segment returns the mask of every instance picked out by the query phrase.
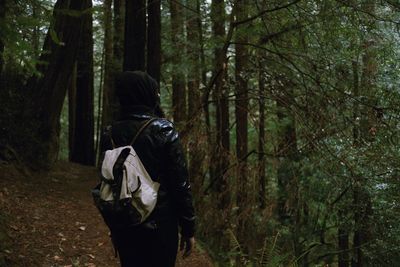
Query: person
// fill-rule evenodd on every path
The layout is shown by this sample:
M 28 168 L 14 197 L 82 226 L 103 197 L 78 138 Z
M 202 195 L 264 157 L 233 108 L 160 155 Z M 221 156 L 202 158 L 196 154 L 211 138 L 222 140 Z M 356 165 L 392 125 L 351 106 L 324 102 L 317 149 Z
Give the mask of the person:
M 135 150 L 152 179 L 160 184 L 156 207 L 146 221 L 137 226 L 133 226 L 122 229 L 111 229 L 112 240 L 119 255 L 122 267 L 164 267 L 175 266 L 179 240 L 178 234 L 180 229 L 181 238 L 180 247 L 184 257 L 189 256 L 194 246 L 195 216 L 192 200 L 192 195 L 185 158 L 178 133 L 172 123 L 166 119 L 160 106 L 160 92 L 157 82 L 149 75 L 140 71 L 126 71 L 116 75 L 115 84 L 116 95 L 119 100 L 121 111 L 120 118 L 112 123 L 112 127 L 107 127 L 101 138 L 101 148 L 102 152 L 112 148 L 111 137 L 116 147 L 128 145 L 139 129 L 149 120 L 155 118 L 139 135 L 133 146 Z

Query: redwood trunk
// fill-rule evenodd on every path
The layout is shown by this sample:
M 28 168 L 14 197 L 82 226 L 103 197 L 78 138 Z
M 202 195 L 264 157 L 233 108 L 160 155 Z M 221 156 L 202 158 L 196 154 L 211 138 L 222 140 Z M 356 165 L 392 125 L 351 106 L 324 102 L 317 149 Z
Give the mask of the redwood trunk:
M 73 69 L 72 75 L 71 76 L 70 85 L 68 91 L 68 132 L 69 130 L 68 137 L 68 150 L 69 160 L 72 161 L 72 156 L 74 148 L 75 131 L 76 119 L 75 120 L 76 114 L 76 91 L 77 69 L 77 65 L 75 62 Z
M 277 115 L 278 119 L 281 124 L 279 134 L 281 138 L 278 145 L 278 155 L 280 159 L 280 162 L 277 173 L 278 185 L 278 213 L 280 220 L 283 224 L 290 224 L 294 222 L 293 220 L 295 216 L 295 207 L 294 209 L 296 190 L 296 166 L 295 166 L 297 151 L 297 143 L 295 123 L 294 117 L 291 113 L 290 108 L 292 94 L 292 90 L 289 85 L 278 87 L 277 89 L 281 91 L 277 97 Z M 285 81 L 281 82 L 285 85 Z
M 226 67 L 227 63 L 227 59 L 222 40 L 224 40 L 226 34 L 225 29 L 225 19 L 226 15 L 225 8 L 225 4 L 223 0 L 212 0 L 211 13 L 212 27 L 214 38 L 221 41 L 220 42 L 214 52 L 215 63 L 214 70 L 214 76 L 216 76 L 213 96 L 216 107 L 216 150 L 213 154 L 212 161 L 215 167 L 215 177 L 216 181 L 214 183 L 216 192 L 218 192 L 220 200 L 219 203 L 219 208 L 223 210 L 230 204 L 230 196 L 228 186 L 228 179 L 227 170 L 229 163 L 228 159 L 230 147 L 229 132 L 229 110 L 228 93 L 229 91 L 226 84 L 226 79 L 227 71 Z
M 102 127 L 104 127 L 112 122 L 115 116 L 113 115 L 116 113 L 117 105 L 116 97 L 114 92 L 113 81 L 113 73 L 114 67 L 113 60 L 113 43 L 112 20 L 112 9 L 111 11 L 112 0 L 105 0 L 104 3 L 104 42 L 104 72 L 103 91 L 102 122 Z M 119 63 L 115 62 L 115 66 Z M 118 6 L 113 7 L 118 9 Z M 114 41 L 114 45 L 116 44 Z
M 345 225 L 344 224 L 339 226 L 338 231 L 338 242 L 339 250 L 338 263 L 338 267 L 348 267 L 349 265 L 349 232 Z M 339 219 L 342 221 L 339 223 L 343 223 L 344 216 L 343 216 L 342 212 L 339 211 Z
M 160 82 L 161 64 L 161 4 L 161 0 L 148 0 L 148 28 L 147 37 L 148 35 L 147 44 L 147 73 L 155 79 L 158 83 Z
M 78 0 L 58 0 L 55 6 L 53 29 L 62 42 L 62 45 L 54 42 L 49 33 L 47 34 L 40 61 L 48 63 L 38 66 L 38 70 L 42 72 L 43 76 L 39 77 L 35 76 L 28 81 L 27 87 L 32 96 L 27 96 L 24 111 L 24 117 L 31 116 L 30 125 L 24 125 L 32 128 L 31 136 L 27 138 L 26 142 L 22 147 L 24 152 L 20 155 L 25 155 L 32 166 L 45 168 L 51 166 L 57 158 L 59 147 L 59 135 L 60 125 L 59 121 L 62 107 L 69 84 L 71 75 L 77 54 L 79 41 L 81 37 L 83 17 L 69 15 L 64 12 L 57 12 L 57 10 L 64 9 L 70 9 L 76 11 L 84 10 L 85 2 Z
M 239 219 L 238 224 L 238 233 L 240 238 L 243 238 L 245 229 L 245 217 L 242 213 L 244 212 L 243 208 L 248 199 L 246 192 L 248 192 L 247 187 L 247 179 L 248 175 L 247 170 L 247 161 L 246 156 L 248 152 L 248 79 L 246 75 L 247 67 L 248 54 L 246 46 L 240 43 L 247 43 L 246 30 L 238 26 L 235 38 L 236 45 L 235 46 L 235 106 L 236 128 L 236 152 L 238 165 L 236 173 L 237 187 L 237 202 Z M 243 20 L 247 18 L 247 1 L 243 0 L 244 1 L 237 1 L 234 8 L 236 13 L 236 16 L 239 21 Z
M 0 82 L 1 80 L 1 76 L 3 68 L 4 62 L 3 51 L 4 53 L 4 42 L 2 38 L 2 36 L 0 36 Z M 2 21 L 5 19 L 6 9 L 6 0 L 0 0 L 0 21 Z
M 94 87 L 93 58 L 93 29 L 92 12 L 83 15 L 83 21 L 84 19 L 82 36 L 79 43 L 79 48 L 77 58 L 76 94 L 76 104 L 74 132 L 74 141 L 71 153 L 71 161 L 87 165 L 95 165 L 94 140 Z M 84 8 L 87 9 L 92 7 L 92 0 L 82 0 L 85 4 Z
M 114 0 L 114 5 L 113 9 L 114 13 L 113 26 L 114 32 L 109 34 L 110 41 L 113 38 L 113 62 L 114 60 L 113 69 L 115 71 L 121 71 L 123 68 L 124 41 L 125 11 L 125 0 Z M 111 9 L 111 3 L 107 3 L 107 8 Z M 111 31 L 111 24 L 108 30 Z M 109 0 L 105 0 L 105 4 L 106 6 L 106 1 L 109 2 Z M 111 20 L 111 13 L 110 15 L 109 14 Z
M 174 0 L 169 1 L 170 6 L 171 20 L 171 42 L 174 46 L 173 50 L 172 65 L 173 63 L 172 82 L 172 96 L 173 114 L 174 122 L 179 126 L 177 127 L 182 127 L 182 125 L 185 121 L 187 116 L 186 101 L 185 78 L 184 74 L 180 65 L 182 62 L 182 53 L 184 50 L 183 40 L 182 39 L 184 35 L 184 23 L 182 13 L 183 12 L 182 7 L 178 2 Z
M 126 0 L 125 15 L 125 26 L 124 49 L 124 60 L 123 67 L 124 71 L 145 70 L 145 61 L 146 27 L 146 5 L 145 0 Z
M 265 88 L 265 84 L 262 70 L 261 69 L 261 62 L 259 65 L 259 75 L 258 79 L 260 96 L 259 94 L 259 131 L 258 150 L 259 154 L 258 155 L 258 161 L 259 193 L 259 205 L 260 209 L 265 209 L 266 205 L 266 175 L 265 171 L 266 163 L 264 146 L 265 148 Z
M 190 64 L 190 69 L 188 73 L 188 116 L 187 120 L 189 124 L 190 134 L 192 137 L 189 143 L 189 172 L 195 193 L 200 191 L 202 185 L 200 179 L 202 175 L 202 164 L 204 155 L 202 147 L 201 136 L 202 138 L 201 121 L 201 105 L 200 82 L 200 72 L 201 68 L 200 59 L 201 50 L 200 45 L 200 29 L 198 21 L 198 15 L 194 14 L 192 10 L 196 10 L 200 15 L 200 5 L 199 0 L 195 1 L 188 3 L 190 9 L 187 14 L 187 53 Z
M 376 92 L 376 88 L 377 64 L 376 60 L 377 54 L 376 41 L 373 32 L 376 27 L 374 19 L 368 16 L 363 22 L 361 26 L 366 28 L 368 34 L 363 41 L 362 45 L 363 49 L 361 77 L 358 80 L 358 66 L 357 62 L 353 62 L 354 84 L 354 99 L 358 99 L 362 96 L 367 105 L 361 105 L 355 101 L 354 114 L 355 124 L 354 137 L 354 146 L 361 149 L 364 144 L 375 140 L 375 135 L 373 129 L 377 129 L 377 120 L 375 110 L 371 108 L 375 103 L 370 102 Z M 354 179 L 353 195 L 354 215 L 355 230 L 353 239 L 354 253 L 352 261 L 352 266 L 361 267 L 368 264 L 368 260 L 365 253 L 372 238 L 372 228 L 371 217 L 373 213 L 371 197 L 368 188 L 367 179 L 361 175 L 357 175 Z M 362 9 L 368 14 L 375 14 L 375 1 L 369 0 L 362 3 Z

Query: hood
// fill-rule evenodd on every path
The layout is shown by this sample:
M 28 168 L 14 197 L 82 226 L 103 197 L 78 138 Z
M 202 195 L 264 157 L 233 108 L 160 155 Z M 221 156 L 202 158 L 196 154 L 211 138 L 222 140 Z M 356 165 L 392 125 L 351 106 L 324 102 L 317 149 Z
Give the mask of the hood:
M 122 108 L 132 106 L 141 106 L 145 107 L 153 112 L 160 104 L 160 99 L 159 88 L 156 80 L 146 73 L 141 71 L 126 71 L 117 74 L 115 80 L 115 86 L 116 94 L 118 98 Z

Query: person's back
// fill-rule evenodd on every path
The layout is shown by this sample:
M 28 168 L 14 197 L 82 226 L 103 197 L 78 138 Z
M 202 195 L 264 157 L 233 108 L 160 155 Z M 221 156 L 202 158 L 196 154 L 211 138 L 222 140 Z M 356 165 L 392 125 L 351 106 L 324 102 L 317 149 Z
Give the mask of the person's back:
M 181 229 L 182 241 L 188 256 L 194 243 L 194 213 L 186 163 L 179 137 L 172 123 L 164 118 L 160 108 L 160 103 L 157 83 L 148 75 L 142 72 L 125 72 L 117 76 L 116 83 L 116 90 L 121 106 L 121 116 L 104 133 L 101 140 L 101 148 L 102 152 L 112 148 L 112 139 L 117 147 L 129 144 L 138 131 L 148 120 L 156 118 L 140 133 L 133 146 L 147 171 L 155 182 L 160 183 L 156 207 L 148 219 L 142 225 L 121 229 L 112 229 L 112 238 L 120 256 L 121 266 L 128 267 L 162 266 L 163 267 L 174 266 L 178 245 L 178 225 Z

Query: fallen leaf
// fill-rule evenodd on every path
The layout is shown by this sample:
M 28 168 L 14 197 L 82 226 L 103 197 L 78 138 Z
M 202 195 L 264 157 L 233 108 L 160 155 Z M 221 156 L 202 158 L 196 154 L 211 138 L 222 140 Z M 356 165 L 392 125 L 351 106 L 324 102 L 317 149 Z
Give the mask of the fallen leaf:
M 56 255 L 52 258 L 56 261 L 61 261 L 62 259 L 62 258 Z
M 10 228 L 16 231 L 20 230 L 19 229 L 18 227 L 14 225 L 10 225 Z

